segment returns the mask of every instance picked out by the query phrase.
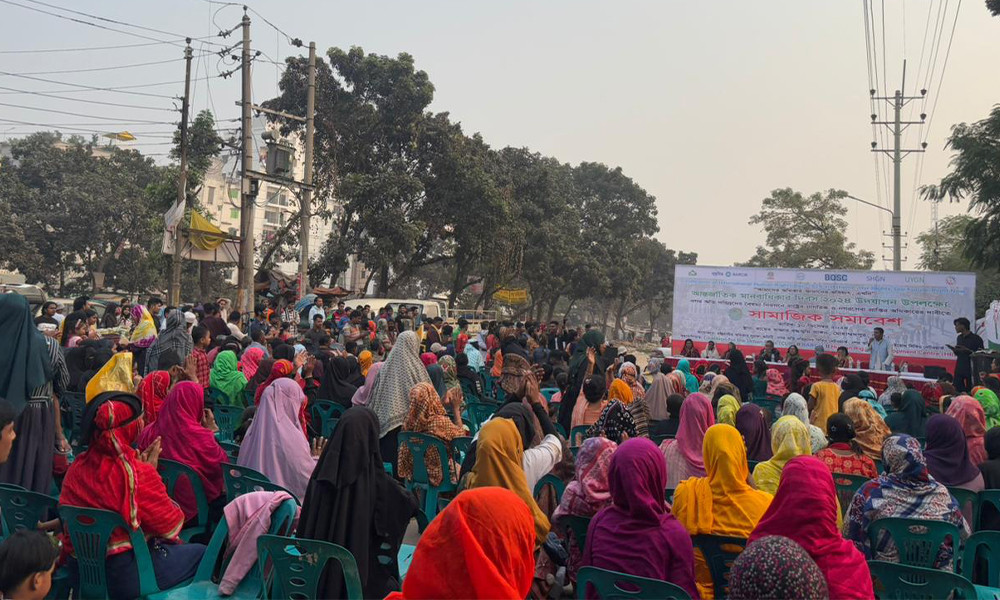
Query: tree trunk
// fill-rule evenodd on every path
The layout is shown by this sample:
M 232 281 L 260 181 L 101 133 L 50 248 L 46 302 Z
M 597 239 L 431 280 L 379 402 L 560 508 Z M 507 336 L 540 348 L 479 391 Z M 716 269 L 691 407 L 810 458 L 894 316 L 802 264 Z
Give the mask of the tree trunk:
M 607 337 L 607 322 L 610 311 L 610 307 L 605 303 L 604 308 L 599 326 L 603 334 Z
M 568 318 L 568 316 L 572 310 L 574 305 L 576 301 L 576 298 L 571 298 L 568 306 L 565 313 L 564 314 L 563 319 L 565 322 Z
M 378 277 L 377 294 L 381 297 L 388 297 L 389 291 L 389 265 L 382 265 L 378 271 Z
M 198 261 L 199 275 L 199 290 L 201 299 L 208 299 L 210 296 L 210 263 L 206 261 Z
M 561 295 L 558 294 L 553 296 L 549 303 L 546 317 L 545 321 L 550 322 L 553 318 L 554 313 L 556 305 Z
M 627 298 L 622 298 L 620 302 L 616 311 L 615 318 L 615 333 L 620 332 L 624 333 L 623 317 L 624 315 Z

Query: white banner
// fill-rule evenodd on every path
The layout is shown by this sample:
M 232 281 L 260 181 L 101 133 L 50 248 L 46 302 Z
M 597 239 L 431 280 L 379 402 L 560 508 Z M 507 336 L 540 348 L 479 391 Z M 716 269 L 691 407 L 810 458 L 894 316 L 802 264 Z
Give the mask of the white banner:
M 832 353 L 841 345 L 856 357 L 867 355 L 866 346 L 874 327 L 882 327 L 894 347 L 894 355 L 937 363 L 954 361 L 954 354 L 944 345 L 956 343 L 953 320 L 962 316 L 975 321 L 975 277 L 974 273 L 926 272 L 835 271 L 676 265 L 672 333 L 675 353 L 687 337 L 699 342 L 716 341 L 721 353 L 730 341 L 755 353 L 770 339 L 782 350 L 793 344 L 808 352 L 819 346 Z

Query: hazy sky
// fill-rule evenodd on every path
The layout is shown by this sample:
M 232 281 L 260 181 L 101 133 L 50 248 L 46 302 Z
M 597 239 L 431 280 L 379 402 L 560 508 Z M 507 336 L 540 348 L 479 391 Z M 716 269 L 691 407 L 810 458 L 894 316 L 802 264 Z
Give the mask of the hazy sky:
M 655 1 L 333 2 L 283 0 L 247 3 L 291 36 L 316 41 L 319 49 L 357 45 L 379 54 L 410 53 L 437 87 L 432 110 L 449 112 L 470 133 L 479 131 L 492 146 L 524 146 L 566 162 L 599 161 L 622 169 L 657 198 L 661 238 L 669 247 L 698 252 L 702 264 L 729 264 L 749 258 L 764 234 L 746 223 L 772 189 L 789 186 L 806 193 L 835 187 L 878 203 L 870 119 L 862 0 Z M 925 80 L 937 15 L 944 7 L 940 44 L 926 112 L 931 113 L 957 7 L 961 7 L 938 103 L 929 129 L 921 183 L 933 183 L 945 173 L 949 156 L 942 146 L 951 124 L 982 119 L 1000 98 L 1000 19 L 990 17 L 981 1 L 884 0 L 888 93 L 899 87 L 902 59 L 908 58 L 908 94 Z M 206 36 L 238 23 L 240 7 L 195 0 L 46 2 L 183 35 Z M 7 4 L 0 4 L 4 34 L 0 51 L 144 43 L 140 39 L 63 20 Z M 94 68 L 180 58 L 182 49 L 163 45 L 90 52 L 0 54 L 0 70 L 17 73 Z M 31 75 L 90 86 L 116 86 L 183 79 L 182 61 L 127 69 Z M 28 96 L 3 90 L 0 101 L 128 120 L 171 121 L 176 114 Z M 195 82 L 194 109 L 216 106 L 219 119 L 238 117 L 239 75 Z M 848 238 L 883 257 L 881 232 L 890 228 L 887 213 L 851 202 Z M 0 106 L 0 118 L 167 134 L 170 125 L 129 125 Z M 921 201 L 912 202 L 917 155 L 905 159 L 903 174 L 903 229 L 912 236 L 930 227 L 930 207 Z M 254 14 L 253 45 L 276 59 L 299 52 Z M 100 101 L 169 108 L 170 100 L 113 93 L 83 92 L 66 95 Z M 255 67 L 255 101 L 275 95 L 277 68 L 262 62 Z M 65 86 L 0 75 L 0 86 L 16 90 L 61 91 Z M 212 55 L 196 60 L 196 78 L 231 68 Z M 882 2 L 873 0 L 882 71 Z M 181 84 L 136 90 L 180 96 Z M 166 138 L 149 138 L 148 153 L 166 152 Z M 0 123 L 5 138 L 34 128 Z M 966 210 L 966 205 L 944 205 L 941 216 Z M 912 243 L 906 265 L 914 266 L 918 252 Z M 919 144 L 916 127 L 906 142 Z M 132 29 L 136 33 L 165 39 L 164 35 Z M 23 0 L 12 0 L 44 10 L 58 12 Z M 922 48 L 925 53 L 919 81 L 917 73 Z

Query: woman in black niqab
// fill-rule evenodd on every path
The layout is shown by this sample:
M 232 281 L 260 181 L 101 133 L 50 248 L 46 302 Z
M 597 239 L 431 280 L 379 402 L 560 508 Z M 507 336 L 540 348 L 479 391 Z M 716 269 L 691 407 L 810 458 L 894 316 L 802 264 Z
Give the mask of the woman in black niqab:
M 385 473 L 379 448 L 379 424 L 374 412 L 367 408 L 358 406 L 345 411 L 317 463 L 308 485 L 300 516 L 297 537 L 331 542 L 349 550 L 356 560 L 365 598 L 382 598 L 399 588 L 398 566 L 394 559 L 383 565 L 379 558 L 380 554 L 396 558 L 410 519 L 417 513 L 417 498 Z M 347 598 L 341 566 L 332 560 L 323 573 L 317 598 Z M 386 550 L 381 550 L 383 544 L 389 545 Z

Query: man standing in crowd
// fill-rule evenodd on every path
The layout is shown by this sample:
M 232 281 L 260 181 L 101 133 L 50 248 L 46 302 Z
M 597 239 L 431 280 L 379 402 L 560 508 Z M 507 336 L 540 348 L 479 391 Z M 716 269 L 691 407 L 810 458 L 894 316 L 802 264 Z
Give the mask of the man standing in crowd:
M 205 315 L 200 324 L 209 330 L 211 337 L 211 343 L 210 347 L 213 348 L 218 345 L 218 338 L 227 336 L 231 331 L 220 315 L 220 310 L 216 304 L 210 302 L 203 305 Z
M 870 354 L 869 370 L 889 371 L 893 370 L 893 347 L 891 343 L 884 335 L 884 329 L 880 327 L 875 327 L 873 331 L 873 335 L 868 342 L 868 349 Z
M 973 373 L 971 357 L 973 353 L 984 348 L 984 343 L 981 337 L 970 331 L 971 324 L 968 318 L 963 317 L 953 320 L 957 336 L 956 344 L 946 346 L 954 352 L 957 357 L 954 376 L 954 385 L 958 393 L 969 393 L 973 386 Z
M 324 303 L 322 297 L 317 296 L 314 301 L 314 306 L 310 310 L 308 320 L 312 323 L 316 315 L 320 315 L 325 321 L 326 315 L 324 308 L 323 309 Z

